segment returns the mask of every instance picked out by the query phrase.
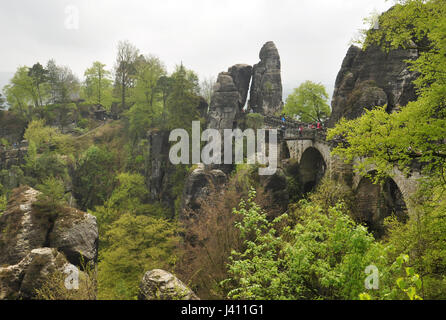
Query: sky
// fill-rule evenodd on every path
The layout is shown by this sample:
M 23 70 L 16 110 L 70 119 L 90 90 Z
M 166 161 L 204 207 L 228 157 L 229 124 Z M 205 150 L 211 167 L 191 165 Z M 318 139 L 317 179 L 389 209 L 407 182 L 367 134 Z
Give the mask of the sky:
M 253 65 L 259 61 L 259 50 L 266 41 L 274 41 L 281 57 L 284 98 L 304 81 L 309 80 L 324 84 L 331 97 L 333 91 L 335 79 L 351 41 L 364 26 L 363 19 L 375 12 L 383 12 L 392 6 L 393 2 L 384 0 L 156 0 L 16 0 L 0 2 L 0 88 L 4 87 L 19 65 L 31 66 L 37 62 L 44 64 L 53 57 L 57 64 L 69 66 L 82 81 L 85 70 L 95 61 L 105 63 L 110 71 L 114 65 L 117 44 L 121 40 L 127 40 L 134 44 L 142 53 L 156 55 L 164 62 L 169 72 L 174 70 L 175 65 L 182 63 L 188 68 L 193 70 L 202 78 L 214 77 L 234 64 L 243 63 Z

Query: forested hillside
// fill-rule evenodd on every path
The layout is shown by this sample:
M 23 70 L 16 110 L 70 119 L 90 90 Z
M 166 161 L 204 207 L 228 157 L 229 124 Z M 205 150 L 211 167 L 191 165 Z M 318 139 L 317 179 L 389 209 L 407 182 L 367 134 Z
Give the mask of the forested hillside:
M 0 299 L 204 299 L 341 300 L 446 299 L 446 2 L 442 0 L 404 0 L 380 15 L 373 28 L 364 31 L 362 41 L 348 50 L 338 75 L 330 108 L 325 86 L 306 80 L 282 103 L 281 59 L 274 43 L 269 41 L 261 48 L 257 65 L 237 64 L 212 79 L 203 79 L 181 62 L 169 73 L 162 58 L 142 51 L 126 40 L 116 46 L 116 61 L 112 67 L 95 60 L 79 80 L 68 66 L 62 66 L 52 59 L 18 67 L 0 99 Z M 169 133 L 180 127 L 192 136 L 192 121 L 198 121 L 201 129 L 279 129 L 278 169 L 274 174 L 263 176 L 258 173 L 266 164 L 173 164 L 169 159 Z M 67 289 L 63 267 L 68 264 L 81 270 L 80 289 Z M 171 291 L 163 281 L 181 289 Z

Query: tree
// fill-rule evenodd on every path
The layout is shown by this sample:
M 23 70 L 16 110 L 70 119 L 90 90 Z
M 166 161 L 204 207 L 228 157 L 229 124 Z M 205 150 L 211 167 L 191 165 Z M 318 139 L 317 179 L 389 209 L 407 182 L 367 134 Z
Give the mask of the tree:
M 133 99 L 136 103 L 145 104 L 153 109 L 155 104 L 158 102 L 158 96 L 160 91 L 157 85 L 160 78 L 166 75 L 166 69 L 160 59 L 154 56 L 141 56 L 137 59 L 137 71 L 135 77 L 136 82 L 135 87 L 133 91 Z
M 244 244 L 243 249 L 233 252 L 229 267 L 229 278 L 222 283 L 229 289 L 228 298 L 239 299 L 271 299 L 275 300 L 318 299 L 358 299 L 360 293 L 364 291 L 365 268 L 370 265 L 376 265 L 382 275 L 379 280 L 379 293 L 383 297 L 390 293 L 389 283 L 393 285 L 393 274 L 389 271 L 386 247 L 375 240 L 364 226 L 355 223 L 346 211 L 342 201 L 325 209 L 315 202 L 302 201 L 290 207 L 287 213 L 272 220 L 267 214 L 255 201 L 256 193 L 252 188 L 247 200 L 242 200 L 238 209 L 233 211 L 243 219 L 235 225 L 240 231 L 240 237 Z
M 131 99 L 134 104 L 127 113 L 130 124 L 130 133 L 135 144 L 138 139 L 143 138 L 146 134 L 147 130 L 155 119 L 159 118 L 162 114 L 163 108 L 163 94 L 158 84 L 160 79 L 166 75 L 165 67 L 157 57 L 151 56 L 139 56 L 137 63 L 137 72 L 135 76 L 135 86 L 132 90 L 132 94 Z
M 128 90 L 133 86 L 135 78 L 134 77 L 136 73 L 136 63 L 138 56 L 138 49 L 128 41 L 120 41 L 118 44 L 118 50 L 115 67 L 115 87 L 121 98 L 121 105 L 122 109 L 126 109 L 126 99 L 128 95 Z
M 44 67 L 39 63 L 37 63 L 33 65 L 33 66 L 28 72 L 28 76 L 30 76 L 31 77 L 36 88 L 39 100 L 38 99 L 40 108 L 41 107 L 43 106 L 43 102 L 42 97 L 43 94 L 41 86 L 48 81 L 48 71 L 44 69 Z
M 214 86 L 216 82 L 215 77 L 212 77 L 212 76 L 202 80 L 200 84 L 200 95 L 205 99 L 208 104 L 209 105 L 210 105 L 213 92 L 214 92 Z
M 34 108 L 37 108 L 39 105 L 39 97 L 35 86 L 33 80 L 29 75 L 29 68 L 25 66 L 19 67 L 11 80 L 9 84 L 4 87 L 4 92 L 6 96 L 7 101 L 10 106 L 10 110 L 22 117 L 26 120 L 30 121 L 32 118 Z
M 420 275 L 422 283 L 422 296 L 429 298 L 444 297 L 445 252 L 443 244 L 446 225 L 444 219 L 445 206 L 444 195 L 446 188 L 446 62 L 446 44 L 444 37 L 446 30 L 446 2 L 433 0 L 428 1 L 414 0 L 400 1 L 390 10 L 381 15 L 379 19 L 379 28 L 367 31 L 363 47 L 377 45 L 386 51 L 399 48 L 418 49 L 419 54 L 416 60 L 408 62 L 411 70 L 420 74 L 415 83 L 418 94 L 417 100 L 409 103 L 398 111 L 388 114 L 385 107 L 379 107 L 368 111 L 360 118 L 348 121 L 342 119 L 328 134 L 327 139 L 343 138 L 333 152 L 351 163 L 355 159 L 363 159 L 356 167 L 364 176 L 372 164 L 375 170 L 377 180 L 388 176 L 396 166 L 409 174 L 416 168 L 420 168 L 424 176 L 418 188 L 418 195 L 412 199 L 412 217 L 406 225 L 394 226 L 390 228 L 389 242 L 394 245 L 396 253 L 408 250 L 411 264 Z
M 108 106 L 111 104 L 111 87 L 112 81 L 110 78 L 111 72 L 105 69 L 106 65 L 96 60 L 91 67 L 86 70 L 84 74 L 85 78 L 84 87 L 84 91 L 88 102 Z
M 84 210 L 93 208 L 104 203 L 112 193 L 114 180 L 114 170 L 113 155 L 105 149 L 96 146 L 92 146 L 80 157 L 73 179 L 73 183 L 74 195 L 78 201 L 80 208 Z
M 99 287 L 99 299 L 119 299 L 136 300 L 138 293 L 138 285 L 142 278 L 144 272 L 157 268 L 171 268 L 175 261 L 175 250 L 179 239 L 176 235 L 177 229 L 175 224 L 166 220 L 140 215 L 136 216 L 129 213 L 125 213 L 109 227 L 111 228 L 106 232 L 105 240 L 111 245 L 101 251 L 99 259 L 98 273 Z
M 162 121 L 166 121 L 167 109 L 167 100 L 171 92 L 172 88 L 172 78 L 167 76 L 163 76 L 158 79 L 157 85 L 157 89 L 161 92 L 163 105 L 162 106 Z
M 50 104 L 57 104 L 68 103 L 70 102 L 79 95 L 79 91 L 80 87 L 79 81 L 69 67 L 63 66 L 57 66 L 54 60 L 52 59 L 48 61 L 47 66 L 46 66 L 50 95 Z
M 190 70 L 188 70 L 181 64 L 171 76 L 171 91 L 167 101 L 167 109 L 169 117 L 167 126 L 170 128 L 191 128 L 192 121 L 199 118 L 197 107 L 199 102 L 198 92 L 199 92 L 198 78 L 194 72 Z
M 5 107 L 5 103 L 6 101 L 2 94 L 0 92 L 0 110 L 3 110 Z
M 380 45 L 385 50 L 400 48 L 418 48 L 420 55 L 416 60 L 408 62 L 411 70 L 418 72 L 420 76 L 415 82 L 419 95 L 418 99 L 401 108 L 400 111 L 388 114 L 383 106 L 366 112 L 362 117 L 349 121 L 343 120 L 328 132 L 328 139 L 342 137 L 346 142 L 335 148 L 334 153 L 350 161 L 361 156 L 364 160 L 357 168 L 364 173 L 372 162 L 378 172 L 378 178 L 386 176 L 396 164 L 404 171 L 410 171 L 414 162 L 423 163 L 423 172 L 446 187 L 446 146 L 445 142 L 446 132 L 446 62 L 444 58 L 446 53 L 446 44 L 444 37 L 446 26 L 446 3 L 442 1 L 409 0 L 400 2 L 379 18 L 380 29 L 369 30 L 364 44 L 365 49 L 371 45 Z
M 287 115 L 293 117 L 297 116 L 301 122 L 323 122 L 327 120 L 331 113 L 331 110 L 328 104 L 328 95 L 325 88 L 322 84 L 315 83 L 310 81 L 306 81 L 296 88 L 293 93 L 288 96 L 283 112 Z
M 38 197 L 38 205 L 42 207 L 43 205 L 47 209 L 53 212 L 55 210 L 59 209 L 66 203 L 65 192 L 65 188 L 63 182 L 59 179 L 53 177 L 49 177 L 44 180 L 42 184 L 37 187 L 41 193 Z

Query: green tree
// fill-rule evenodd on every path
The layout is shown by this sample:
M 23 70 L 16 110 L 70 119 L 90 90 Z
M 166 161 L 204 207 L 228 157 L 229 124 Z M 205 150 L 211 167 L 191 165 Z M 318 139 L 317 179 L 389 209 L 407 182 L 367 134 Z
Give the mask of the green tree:
M 365 268 L 370 265 L 376 265 L 383 274 L 380 285 L 382 295 L 389 293 L 386 251 L 385 247 L 374 241 L 373 236 L 362 226 L 355 223 L 349 216 L 341 202 L 325 210 L 316 203 L 302 201 L 290 209 L 288 214 L 283 214 L 272 221 L 262 209 L 255 202 L 255 193 L 252 189 L 246 202 L 242 201 L 238 210 L 234 210 L 235 214 L 241 215 L 242 221 L 236 224 L 244 242 L 244 251 L 234 252 L 229 267 L 230 278 L 223 283 L 230 289 L 227 297 L 238 299 L 357 299 L 364 288 Z
M 136 300 L 138 293 L 138 286 L 144 273 L 155 268 L 161 268 L 170 269 L 173 265 L 175 261 L 175 249 L 179 240 L 176 235 L 177 229 L 174 223 L 166 220 L 140 215 L 136 216 L 129 213 L 125 213 L 116 221 L 111 225 L 105 236 L 105 240 L 111 245 L 100 252 L 98 271 L 99 290 L 98 295 L 99 299 L 117 299 Z
M 35 63 L 31 69 L 29 69 L 28 76 L 30 76 L 32 79 L 37 91 L 39 104 L 39 108 L 43 106 L 43 98 L 44 92 L 42 92 L 42 85 L 46 83 L 48 79 L 48 71 L 39 63 Z
M 29 75 L 29 68 L 25 66 L 18 68 L 12 79 L 11 79 L 9 84 L 4 87 L 4 92 L 6 96 L 7 101 L 10 106 L 10 110 L 20 116 L 26 120 L 31 121 L 33 114 L 33 110 L 39 106 L 39 98 L 36 87 L 33 80 Z
M 132 94 L 131 99 L 134 104 L 126 114 L 129 119 L 129 127 L 133 145 L 138 141 L 146 136 L 146 132 L 153 122 L 161 117 L 163 108 L 163 100 L 162 93 L 158 84 L 160 78 L 165 77 L 166 73 L 165 67 L 157 57 L 151 56 L 139 56 L 137 63 L 137 73 L 135 76 L 136 81 L 135 86 L 132 90 Z
M 183 129 L 191 128 L 192 121 L 199 119 L 199 114 L 197 108 L 199 101 L 198 93 L 199 91 L 198 78 L 194 72 L 186 69 L 183 65 L 177 66 L 176 71 L 171 76 L 171 92 L 167 100 L 168 121 L 167 126 L 170 128 L 185 128 Z
M 7 199 L 5 195 L 1 195 L 0 198 L 0 217 L 2 214 L 6 209 L 7 203 Z
M 100 104 L 110 108 L 112 97 L 112 81 L 110 78 L 111 72 L 105 69 L 106 65 L 96 60 L 91 67 L 86 70 L 84 74 L 85 78 L 84 87 L 84 91 L 88 102 L 96 104 Z
M 330 107 L 328 104 L 328 95 L 324 86 L 320 84 L 309 81 L 304 81 L 298 88 L 294 89 L 294 92 L 288 96 L 284 108 L 283 113 L 291 117 L 297 116 L 300 121 L 305 122 L 323 122 L 327 120 L 331 113 Z
M 446 134 L 446 62 L 444 58 L 446 53 L 446 44 L 444 37 L 446 26 L 446 3 L 442 1 L 431 1 L 411 0 L 401 1 L 379 18 L 379 30 L 369 30 L 363 47 L 376 44 L 382 46 L 384 50 L 399 48 L 417 48 L 420 53 L 418 59 L 409 62 L 411 70 L 418 72 L 420 76 L 415 82 L 419 95 L 417 100 L 409 103 L 399 111 L 391 114 L 386 113 L 385 107 L 375 109 L 367 112 L 360 118 L 349 121 L 343 120 L 333 129 L 328 132 L 328 139 L 342 137 L 346 143 L 340 144 L 333 152 L 351 161 L 355 158 L 365 159 L 357 168 L 364 173 L 371 164 L 375 165 L 381 177 L 386 175 L 396 164 L 404 171 L 410 171 L 414 161 L 423 163 L 423 173 L 435 179 L 444 186 L 446 182 L 445 178 L 446 150 L 445 138 Z
M 50 95 L 49 103 L 54 104 L 58 104 L 69 103 L 73 100 L 79 97 L 80 83 L 78 79 L 69 67 L 56 65 L 56 62 L 52 59 L 48 61 L 46 68 L 48 83 L 49 87 Z
M 419 55 L 416 60 L 408 61 L 410 69 L 418 73 L 419 77 L 415 82 L 418 92 L 417 100 L 409 103 L 398 111 L 388 114 L 383 106 L 366 112 L 362 117 L 350 121 L 342 120 L 328 134 L 328 139 L 343 138 L 344 142 L 339 144 L 333 152 L 351 163 L 356 159 L 363 159 L 356 167 L 364 176 L 372 164 L 378 173 L 377 179 L 387 177 L 396 165 L 406 173 L 410 173 L 416 165 L 422 164 L 421 168 L 425 178 L 420 184 L 419 193 L 412 201 L 412 218 L 404 225 L 393 223 L 389 229 L 389 241 L 395 248 L 395 254 L 409 252 L 410 260 L 415 272 L 419 274 L 422 282 L 421 293 L 422 298 L 434 298 L 444 297 L 445 252 L 442 245 L 445 226 L 444 218 L 445 204 L 443 200 L 446 186 L 445 174 L 446 156 L 446 115 L 445 111 L 446 91 L 446 44 L 444 37 L 446 30 L 446 3 L 442 1 L 400 0 L 392 9 L 379 16 L 379 28 L 367 31 L 363 46 L 379 45 L 385 50 L 400 48 L 418 49 Z
M 38 197 L 38 205 L 43 206 L 47 209 L 51 211 L 58 209 L 64 204 L 66 203 L 65 193 L 65 189 L 63 181 L 53 177 L 49 177 L 43 181 L 43 184 L 38 185 L 37 189 L 42 193 Z
M 94 208 L 94 206 L 101 205 L 108 199 L 112 192 L 113 188 L 115 174 L 114 173 L 114 167 L 113 154 L 105 149 L 96 146 L 92 146 L 87 149 L 78 161 L 76 170 L 74 174 L 73 181 L 74 196 L 75 196 L 81 209 L 85 210 Z
M 160 59 L 154 56 L 145 56 L 141 55 L 137 60 L 137 71 L 135 77 L 135 87 L 132 93 L 133 102 L 137 103 L 144 104 L 150 107 L 152 113 L 156 112 L 153 109 L 160 99 L 160 92 L 157 85 L 160 78 L 166 75 L 166 69 Z
M 118 50 L 115 67 L 115 88 L 117 92 L 120 96 L 121 102 L 121 107 L 124 111 L 127 107 L 126 100 L 129 94 L 129 89 L 133 87 L 135 78 L 136 70 L 136 64 L 138 57 L 138 49 L 128 41 L 120 41 L 118 44 Z

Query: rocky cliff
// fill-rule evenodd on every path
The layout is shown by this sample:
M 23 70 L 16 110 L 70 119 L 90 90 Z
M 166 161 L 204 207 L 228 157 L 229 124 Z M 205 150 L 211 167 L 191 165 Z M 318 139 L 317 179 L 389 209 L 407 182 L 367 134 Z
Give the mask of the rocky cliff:
M 232 129 L 237 127 L 237 121 L 240 117 L 240 114 L 246 102 L 251 76 L 252 67 L 244 64 L 238 64 L 229 68 L 227 72 L 221 72 L 218 76 L 217 81 L 214 87 L 214 91 L 212 97 L 208 117 L 208 128 L 217 129 Z
M 274 114 L 278 111 L 280 111 L 283 105 L 282 98 L 281 65 L 279 53 L 274 43 L 271 41 L 264 44 L 259 54 L 260 62 L 253 67 L 251 88 L 250 93 L 249 107 L 253 109 L 255 113 L 266 114 Z
M 80 269 L 88 262 L 96 263 L 98 248 L 98 230 L 95 216 L 91 215 L 69 207 L 50 208 L 39 201 L 39 192 L 29 187 L 21 187 L 14 190 L 5 211 L 0 217 L 0 299 L 28 299 L 32 298 L 46 276 L 52 271 L 65 269 L 74 266 Z
M 220 130 L 242 128 L 246 113 L 242 111 L 249 97 L 249 106 L 254 112 L 262 114 L 273 114 L 283 107 L 282 98 L 281 67 L 279 53 L 274 43 L 270 41 L 264 44 L 260 51 L 260 62 L 253 67 L 247 64 L 237 64 L 229 68 L 227 72 L 221 72 L 218 76 L 211 99 L 207 121 L 207 128 Z M 183 219 L 200 208 L 200 201 L 214 191 L 219 191 L 228 180 L 228 175 L 232 170 L 234 166 L 221 164 L 209 166 L 199 165 L 187 178 L 183 194 Z
M 418 56 L 418 51 L 415 49 L 404 49 L 394 50 L 387 52 L 376 46 L 372 46 L 364 50 L 352 45 L 348 51 L 343 61 L 335 83 L 335 88 L 332 100 L 332 114 L 328 124 L 331 128 L 343 117 L 350 119 L 358 117 L 364 112 L 364 109 L 369 109 L 375 106 L 382 106 L 387 104 L 387 110 L 391 112 L 399 107 L 407 104 L 408 102 L 416 99 L 416 95 L 415 88 L 412 82 L 417 77 L 416 73 L 409 70 L 406 60 L 415 60 Z

